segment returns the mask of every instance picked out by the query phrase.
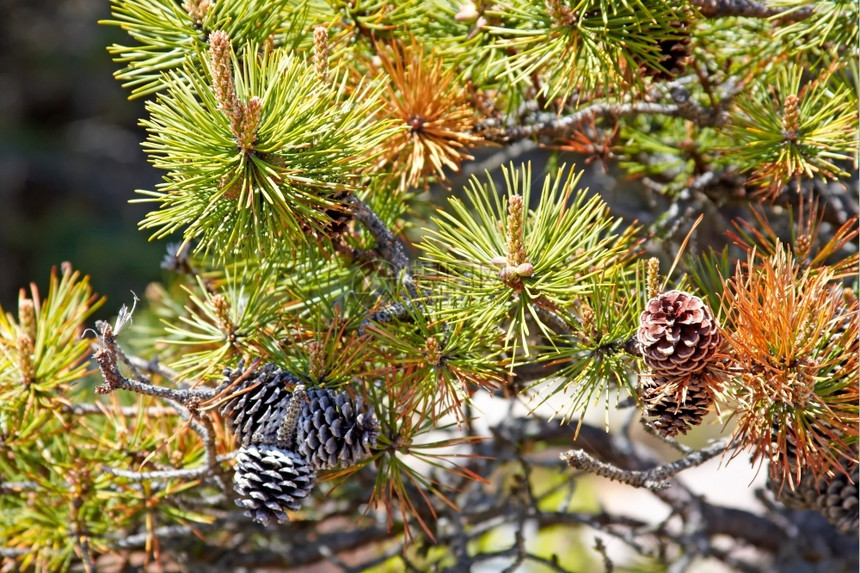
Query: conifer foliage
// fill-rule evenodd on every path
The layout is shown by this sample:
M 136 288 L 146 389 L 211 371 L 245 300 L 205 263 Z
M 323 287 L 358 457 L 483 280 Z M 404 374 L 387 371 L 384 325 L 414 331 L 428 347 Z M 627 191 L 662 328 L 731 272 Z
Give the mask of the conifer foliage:
M 111 0 L 110 24 L 128 33 L 127 42 L 108 47 L 130 98 L 146 98 L 142 150 L 164 179 L 135 198 L 150 209 L 139 226 L 155 240 L 169 240 L 165 282 L 147 286 L 145 298 L 110 322 L 91 319 L 103 301 L 68 263 L 52 275 L 48 294 L 22 290 L 17 311 L 0 312 L 0 555 L 5 570 L 98 570 L 119 558 L 193 570 L 300 566 L 328 560 L 346 570 L 452 570 L 539 565 L 555 570 L 683 570 L 713 559 L 739 570 L 793 570 L 810 560 L 846 572 L 856 565 L 860 306 L 857 295 L 858 9 L 855 1 L 745 0 L 515 0 L 496 2 L 457 0 Z M 767 474 L 766 503 L 757 509 L 724 508 L 688 487 L 682 471 L 719 456 Z M 596 505 L 602 476 L 667 506 L 668 521 L 650 523 Z M 619 184 L 612 193 L 591 192 L 563 150 L 594 160 Z M 741 557 L 714 540 L 720 535 L 753 550 Z M 540 146 L 542 165 L 518 157 Z M 606 548 L 610 535 L 627 550 Z

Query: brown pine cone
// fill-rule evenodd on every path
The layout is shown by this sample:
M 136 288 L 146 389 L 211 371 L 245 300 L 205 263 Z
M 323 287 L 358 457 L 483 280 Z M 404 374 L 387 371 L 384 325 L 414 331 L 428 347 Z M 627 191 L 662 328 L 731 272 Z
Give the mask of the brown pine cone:
M 637 334 L 637 339 L 647 365 L 652 368 L 656 376 L 666 379 L 675 376 L 680 376 L 701 371 L 715 354 L 722 341 L 718 326 L 710 310 L 700 298 L 691 294 L 676 290 L 672 290 L 661 294 L 649 301 L 640 316 L 640 324 Z
M 794 487 L 768 476 L 767 485 L 777 499 L 788 508 L 817 511 L 826 517 L 829 522 L 842 532 L 856 535 L 858 531 L 858 518 L 860 506 L 858 499 L 858 479 L 860 479 L 860 466 L 857 461 L 843 458 L 841 462 L 842 467 L 834 469 L 830 475 L 823 475 L 816 479 L 810 472 L 804 472 L 799 482 Z M 791 448 L 785 455 L 791 456 Z
M 681 377 L 643 376 L 639 391 L 647 422 L 660 436 L 671 437 L 679 433 L 686 434 L 689 429 L 700 424 L 709 411 L 714 399 L 714 393 L 718 386 L 719 380 L 714 373 L 706 372 L 696 373 Z
M 687 62 L 690 56 L 690 20 L 679 20 L 668 23 L 676 34 L 676 36 L 658 41 L 659 50 L 662 57 L 659 68 L 652 66 L 641 66 L 640 70 L 643 75 L 650 76 L 657 80 L 670 80 L 679 76 L 685 71 Z
M 856 535 L 858 531 L 858 481 L 860 474 L 856 461 L 851 463 L 850 479 L 842 472 L 820 479 L 818 485 L 820 493 L 816 500 L 816 509 L 824 515 L 832 525 L 844 533 L 850 533 Z

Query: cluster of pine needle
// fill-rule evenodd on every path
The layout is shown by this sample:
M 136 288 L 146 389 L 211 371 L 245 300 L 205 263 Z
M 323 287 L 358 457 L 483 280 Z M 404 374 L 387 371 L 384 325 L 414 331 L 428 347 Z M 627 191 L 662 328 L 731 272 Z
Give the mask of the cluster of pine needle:
M 149 555 L 160 556 L 160 538 L 174 526 L 194 528 L 236 519 L 232 467 L 245 505 L 259 521 L 315 520 L 350 498 L 407 538 L 434 538 L 439 504 L 454 507 L 464 481 L 482 481 L 481 410 L 499 401 L 523 405 L 526 415 L 549 407 L 574 438 L 592 407 L 611 407 L 635 404 L 652 431 L 672 442 L 719 409 L 732 456 L 751 451 L 754 463 L 765 464 L 776 496 L 825 512 L 840 529 L 857 532 L 856 509 L 838 487 L 857 479 L 858 375 L 857 220 L 838 186 L 857 170 L 857 4 L 821 1 L 810 11 L 798 0 L 769 1 L 760 13 L 732 11 L 733 2 L 564 0 L 491 2 L 340 0 L 111 0 L 111 24 L 129 33 L 129 43 L 109 47 L 129 96 L 146 100 L 144 153 L 164 180 L 135 199 L 151 208 L 139 226 L 157 240 L 170 240 L 163 282 L 149 285 L 134 314 L 124 308 L 115 324 L 90 322 L 102 303 L 85 277 L 65 264 L 52 278 L 46 295 L 22 290 L 17 313 L 0 313 L 0 538 L 3 559 L 25 570 L 62 570 L 120 549 L 139 533 Z M 604 199 L 580 185 L 581 171 L 558 158 L 568 150 L 637 179 L 665 212 L 641 223 L 616 215 Z M 695 251 L 697 213 L 718 214 L 731 200 L 751 214 L 729 233 L 725 249 Z M 551 158 L 546 169 L 501 160 L 457 189 L 450 180 L 474 160 L 527 142 L 542 146 Z M 289 384 L 262 392 L 257 385 L 274 366 Z M 312 448 L 289 442 L 310 433 L 321 439 Z M 368 406 L 338 422 L 346 403 Z M 266 487 L 295 495 L 282 504 Z M 295 431 L 297 411 L 310 431 Z M 361 445 L 347 430 L 361 426 Z M 288 428 L 274 438 L 266 427 Z

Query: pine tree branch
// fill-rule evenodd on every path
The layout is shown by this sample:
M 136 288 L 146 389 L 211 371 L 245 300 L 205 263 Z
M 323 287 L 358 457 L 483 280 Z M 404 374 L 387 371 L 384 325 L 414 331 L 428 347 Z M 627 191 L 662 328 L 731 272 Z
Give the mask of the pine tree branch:
M 693 99 L 688 89 L 682 85 L 676 82 L 669 86 L 669 92 L 672 99 L 677 108 L 677 115 L 682 118 L 689 120 L 700 126 L 721 126 L 725 121 L 727 116 L 719 107 L 709 108 L 705 108 Z
M 535 304 L 532 307 L 537 315 L 543 323 L 550 327 L 556 334 L 563 335 L 572 335 L 573 331 L 569 324 L 556 313 L 540 304 Z
M 105 383 L 97 387 L 96 391 L 101 394 L 106 394 L 118 389 L 122 389 L 174 401 L 186 406 L 194 404 L 213 397 L 216 392 L 210 388 L 182 389 L 167 388 L 155 385 L 145 379 L 135 380 L 124 377 L 119 371 L 117 358 L 123 355 L 119 349 L 111 325 L 105 321 L 100 321 L 95 324 L 99 332 L 98 341 L 98 347 L 94 355 Z
M 408 294 L 413 298 L 418 296 L 411 270 L 411 262 L 405 251 L 402 244 L 386 225 L 371 208 L 354 195 L 350 195 L 346 200 L 350 206 L 353 217 L 363 225 L 374 238 L 376 243 L 376 248 L 383 259 L 390 264 L 395 275 L 400 277 L 400 280 L 407 290 Z
M 94 557 L 88 540 L 85 533 L 77 530 L 74 535 L 78 538 L 76 544 L 78 554 L 82 562 L 84 570 L 88 573 L 96 573 L 97 569 L 95 565 Z M 77 501 L 82 504 L 82 500 L 78 499 Z M 76 525 L 80 525 L 77 522 Z
M 137 356 L 125 356 L 125 359 L 130 366 L 134 366 L 138 371 L 145 372 L 149 374 L 156 375 L 171 381 L 176 380 L 178 376 L 176 372 L 159 363 L 156 357 L 150 360 L 145 360 Z
M 698 7 L 702 15 L 709 18 L 736 17 L 763 18 L 773 18 L 779 23 L 789 23 L 803 20 L 814 14 L 815 6 L 805 6 L 798 8 L 783 9 L 769 6 L 765 3 L 752 0 L 691 0 L 692 4 Z
M 537 137 L 556 137 L 573 129 L 587 119 L 599 116 L 614 118 L 644 114 L 678 117 L 689 120 L 701 127 L 722 125 L 727 117 L 722 106 L 715 103 L 714 107 L 705 107 L 694 100 L 685 84 L 696 79 L 692 77 L 685 77 L 666 84 L 669 96 L 673 103 L 647 102 L 642 101 L 617 103 L 603 102 L 590 105 L 568 115 L 563 115 L 531 109 L 525 115 L 521 114 L 517 116 L 526 118 L 520 122 L 512 119 L 500 122 L 496 119 L 490 118 L 483 124 L 477 126 L 487 140 L 510 146 L 512 143 Z M 717 88 L 722 101 L 730 101 L 739 91 L 741 86 L 734 77 L 729 77 Z M 654 97 L 661 97 L 657 92 Z
M 207 465 L 196 468 L 186 469 L 163 470 L 147 472 L 138 472 L 103 466 L 103 470 L 109 474 L 137 481 L 179 479 L 192 480 L 206 477 L 212 474 L 212 468 Z
M 585 471 L 637 487 L 643 487 L 654 490 L 667 488 L 670 484 L 667 480 L 685 469 L 700 465 L 706 461 L 726 451 L 728 440 L 721 440 L 705 449 L 692 451 L 684 457 L 674 462 L 662 465 L 646 471 L 628 470 L 598 460 L 583 450 L 570 450 L 561 454 L 561 458 L 574 468 Z
M 715 125 L 723 115 L 719 110 L 703 108 L 689 98 L 689 92 L 680 87 L 672 94 L 677 98 L 676 103 L 670 104 L 646 102 L 636 102 L 616 104 L 603 102 L 589 106 L 571 114 L 562 116 L 543 112 L 535 114 L 528 122 L 522 125 L 511 124 L 501 128 L 489 129 L 485 136 L 488 140 L 498 143 L 509 144 L 516 141 L 537 137 L 556 136 L 568 132 L 587 118 L 597 116 L 618 117 L 645 114 L 686 118 L 702 126 Z
M 117 413 L 124 417 L 135 417 L 141 414 L 141 408 L 134 406 L 128 406 L 117 408 L 100 403 L 82 403 L 78 404 L 72 404 L 64 406 L 64 412 L 74 415 L 82 416 L 87 415 L 104 415 L 107 413 Z M 143 408 L 142 412 L 147 418 L 162 417 L 170 417 L 179 415 L 175 408 L 155 406 Z
M 642 102 L 616 104 L 603 102 L 589 106 L 569 115 L 559 116 L 553 113 L 542 112 L 534 114 L 527 123 L 520 125 L 509 124 L 497 129 L 488 129 L 485 138 L 496 143 L 508 144 L 512 142 L 535 137 L 552 135 L 569 131 L 586 118 L 597 115 L 608 115 L 621 116 L 641 114 L 653 114 L 674 116 L 680 113 L 677 105 Z
M 118 346 L 111 325 L 105 321 L 99 321 L 96 325 L 99 332 L 99 345 L 94 355 L 106 383 L 96 388 L 98 393 L 105 394 L 117 389 L 123 389 L 164 399 L 179 414 L 201 438 L 206 452 L 206 462 L 201 468 L 147 472 L 134 472 L 106 467 L 104 471 L 119 476 L 137 480 L 168 479 L 196 479 L 208 475 L 214 477 L 223 491 L 228 487 L 219 474 L 219 467 L 214 439 L 215 431 L 210 417 L 205 413 L 201 414 L 200 408 L 203 401 L 214 396 L 216 391 L 208 388 L 188 389 L 179 390 L 157 386 L 145 378 Z M 119 373 L 118 359 L 129 365 L 140 379 L 136 380 L 126 378 Z
M 0 494 L 10 494 L 22 491 L 37 491 L 40 487 L 38 483 L 31 481 L 9 482 L 4 482 L 0 481 Z

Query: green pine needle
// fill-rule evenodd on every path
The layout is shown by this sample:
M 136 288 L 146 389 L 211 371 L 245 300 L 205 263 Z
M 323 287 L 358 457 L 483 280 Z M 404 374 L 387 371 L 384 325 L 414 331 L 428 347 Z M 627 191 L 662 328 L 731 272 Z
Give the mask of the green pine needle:
M 539 74 L 544 81 L 539 90 L 550 100 L 557 98 L 568 99 L 574 92 L 591 93 L 599 90 L 609 94 L 633 88 L 640 89 L 644 85 L 639 67 L 662 71 L 660 43 L 681 40 L 678 30 L 669 24 L 682 19 L 675 3 L 662 0 L 647 3 L 638 0 L 615 2 L 604 0 L 578 0 L 570 5 L 564 0 L 556 2 L 569 18 L 569 22 L 560 22 L 549 12 L 548 3 L 516 0 L 506 13 L 513 23 L 508 26 L 488 26 L 489 32 L 497 36 L 498 47 L 512 54 L 496 73 L 511 77 L 516 82 L 530 82 Z
M 614 233 L 621 221 L 610 216 L 608 206 L 599 198 L 576 188 L 581 174 L 570 170 L 565 177 L 563 168 L 544 179 L 536 208 L 526 213 L 523 232 L 525 252 L 534 273 L 522 278 L 520 289 L 499 278 L 508 249 L 506 233 L 508 202 L 513 195 L 521 195 L 526 206 L 531 204 L 532 187 L 530 166 L 503 168 L 507 190 L 502 196 L 490 178 L 487 186 L 474 177 L 466 191 L 466 202 L 452 197 L 448 211 L 439 210 L 439 217 L 432 219 L 439 229 L 431 232 L 418 246 L 424 253 L 423 259 L 435 265 L 441 275 L 448 281 L 447 288 L 467 303 L 451 313 L 466 319 L 471 323 L 501 325 L 510 320 L 509 343 L 527 350 L 530 320 L 547 336 L 552 330 L 534 310 L 534 304 L 563 310 L 594 287 L 590 277 L 606 275 L 609 269 L 625 261 L 634 244 L 635 227 L 631 226 L 621 234 Z
M 787 9 L 789 12 L 813 7 L 811 16 L 778 28 L 775 32 L 775 42 L 782 45 L 793 54 L 808 50 L 818 50 L 825 44 L 856 48 L 858 44 L 858 20 L 860 20 L 860 4 L 855 0 L 838 0 L 809 2 L 805 0 L 770 0 L 769 5 Z
M 308 230 L 323 231 L 331 217 L 325 210 L 339 210 L 338 194 L 351 192 L 360 182 L 360 175 L 374 157 L 365 151 L 376 147 L 389 133 L 388 125 L 373 118 L 379 87 L 366 84 L 350 89 L 345 80 L 328 85 L 319 81 L 311 64 L 296 55 L 277 51 L 258 56 L 252 46 L 245 48 L 246 61 L 234 61 L 236 91 L 240 102 L 258 96 L 262 101 L 262 116 L 253 149 L 247 153 L 238 147 L 225 114 L 220 110 L 207 78 L 187 68 L 184 77 L 171 73 L 169 87 L 153 102 L 147 102 L 151 117 L 143 122 L 150 134 L 143 146 L 155 166 L 168 171 L 164 182 L 154 191 L 139 191 L 148 198 L 139 201 L 158 203 L 159 210 L 150 212 L 140 226 L 154 230 L 154 239 L 182 230 L 186 240 L 198 239 L 196 249 L 207 251 L 216 258 L 239 254 L 262 256 L 276 248 L 290 250 L 307 241 Z
M 462 321 L 448 321 L 445 317 L 465 307 L 464 301 L 449 295 L 443 292 L 417 300 L 395 300 L 406 309 L 401 320 L 374 323 L 364 329 L 371 334 L 385 364 L 402 369 L 405 374 L 397 381 L 411 390 L 410 408 L 430 414 L 435 420 L 447 413 L 451 413 L 461 422 L 465 421 L 462 407 L 470 402 L 473 395 L 479 390 L 496 390 L 503 382 L 502 332 L 497 326 L 490 324 L 465 325 Z
M 32 305 L 32 320 L 21 317 L 16 321 L 0 308 L 0 432 L 11 432 L 20 440 L 32 431 L 39 432 L 39 421 L 50 413 L 47 409 L 37 413 L 32 425 L 20 426 L 34 406 L 38 409 L 56 406 L 58 398 L 64 394 L 71 383 L 83 377 L 89 369 L 86 360 L 90 354 L 90 341 L 81 336 L 87 320 L 104 301 L 93 294 L 87 277 L 64 264 L 60 276 L 52 272 L 47 296 L 42 299 L 34 285 L 28 297 L 26 291 L 21 291 L 19 306 Z M 26 339 L 30 342 L 22 344 L 22 339 Z
M 777 193 L 793 177 L 835 178 L 848 175 L 840 164 L 853 161 L 857 153 L 858 118 L 857 113 L 857 97 L 845 84 L 830 82 L 831 74 L 827 71 L 812 82 L 803 82 L 804 68 L 792 65 L 780 69 L 774 80 L 765 76 L 753 86 L 751 93 L 739 98 L 737 110 L 732 114 L 729 130 L 736 143 L 730 150 L 733 160 L 745 169 L 751 171 L 769 194 Z M 792 120 L 788 111 L 793 101 L 797 102 L 796 125 L 789 125 Z
M 637 267 L 617 268 L 611 275 L 591 278 L 591 294 L 582 298 L 573 311 L 576 318 L 571 335 L 556 338 L 555 345 L 544 347 L 539 360 L 554 368 L 551 380 L 538 380 L 533 386 L 537 393 L 533 400 L 534 408 L 550 399 L 557 403 L 561 395 L 565 395 L 556 412 L 565 424 L 578 413 L 582 424 L 582 417 L 589 407 L 603 399 L 605 409 L 605 422 L 607 429 L 611 393 L 615 392 L 616 402 L 626 395 L 637 396 L 630 373 L 636 360 L 624 350 L 625 344 L 635 335 L 639 322 L 639 316 L 647 300 L 647 293 L 643 260 Z
M 111 0 L 112 19 L 100 21 L 104 25 L 118 26 L 139 44 L 130 46 L 115 44 L 108 49 L 116 61 L 126 66 L 114 75 L 127 88 L 132 88 L 131 98 L 144 97 L 165 89 L 172 82 L 165 73 L 188 66 L 201 70 L 209 32 L 219 30 L 226 31 L 236 46 L 249 42 L 261 44 L 274 34 L 279 33 L 279 44 L 294 43 L 296 34 L 301 32 L 306 14 L 303 1 L 290 8 L 291 0 L 223 0 L 212 2 L 202 22 L 195 22 L 176 0 Z M 282 23 L 291 21 L 293 25 L 285 30 Z
M 246 355 L 259 355 L 259 348 L 275 335 L 278 324 L 278 310 L 282 305 L 278 292 L 273 288 L 275 275 L 271 271 L 251 274 L 245 269 L 239 268 L 226 274 L 227 283 L 217 292 L 210 291 L 198 276 L 198 289 L 186 289 L 189 297 L 186 313 L 175 322 L 165 322 L 165 329 L 168 336 L 161 341 L 165 344 L 182 346 L 184 351 L 170 365 L 184 379 L 204 378 L 220 372 Z

